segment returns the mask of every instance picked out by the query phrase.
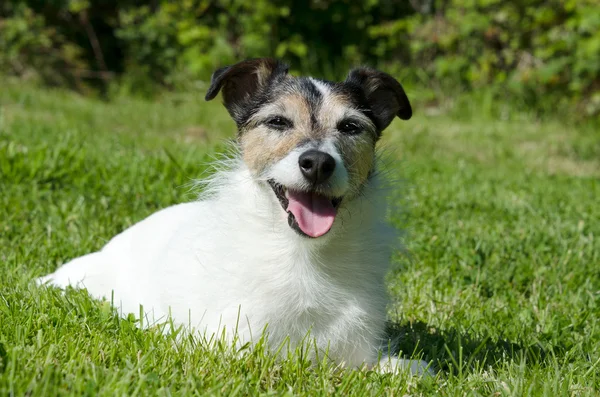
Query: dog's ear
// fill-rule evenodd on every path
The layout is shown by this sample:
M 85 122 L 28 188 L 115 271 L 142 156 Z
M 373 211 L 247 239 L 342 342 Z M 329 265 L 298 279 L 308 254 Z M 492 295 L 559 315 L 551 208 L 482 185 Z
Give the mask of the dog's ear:
M 347 83 L 352 83 L 358 85 L 364 93 L 371 110 L 380 130 L 385 129 L 391 122 L 395 116 L 405 120 L 411 119 L 412 113 L 412 109 L 409 101 L 400 83 L 390 75 L 367 67 L 362 67 L 351 70 L 346 80 Z
M 236 121 L 243 109 L 248 107 L 249 103 L 265 88 L 274 77 L 287 74 L 288 66 L 277 60 L 269 58 L 259 58 L 246 60 L 233 65 L 224 67 L 217 70 L 213 73 L 210 86 L 205 97 L 206 101 L 212 100 L 221 90 L 225 107 Z

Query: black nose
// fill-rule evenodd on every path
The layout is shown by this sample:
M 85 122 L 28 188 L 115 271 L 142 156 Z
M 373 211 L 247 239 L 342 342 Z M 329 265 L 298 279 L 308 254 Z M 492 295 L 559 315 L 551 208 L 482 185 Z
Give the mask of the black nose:
M 309 150 L 300 155 L 299 160 L 299 165 L 302 173 L 306 179 L 314 184 L 319 184 L 330 178 L 335 169 L 335 159 L 327 153 L 316 150 Z

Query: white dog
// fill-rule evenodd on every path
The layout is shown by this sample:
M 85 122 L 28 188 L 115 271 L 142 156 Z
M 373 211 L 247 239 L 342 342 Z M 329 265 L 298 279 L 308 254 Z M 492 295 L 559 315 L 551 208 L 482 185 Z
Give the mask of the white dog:
M 384 223 L 386 208 L 375 167 L 375 146 L 382 132 L 396 116 L 408 120 L 413 110 L 400 84 L 389 75 L 369 68 L 354 69 L 343 83 L 288 76 L 286 65 L 271 59 L 253 59 L 215 71 L 206 99 L 211 101 L 221 90 L 225 105 L 238 127 L 239 154 L 226 169 L 217 173 L 208 184 L 205 200 L 178 205 L 159 211 L 113 238 L 101 251 L 77 258 L 40 280 L 61 287 L 72 286 L 86 288 L 93 297 L 113 299 L 121 313 L 139 313 L 139 304 L 157 320 L 170 317 L 177 323 L 192 326 L 196 331 L 210 334 L 222 332 L 243 342 L 258 340 L 265 329 L 269 346 L 275 349 L 287 340 L 295 346 L 310 333 L 314 346 L 340 365 L 357 367 L 365 364 L 383 371 L 408 369 L 417 374 L 427 372 L 427 363 L 382 356 L 380 349 L 385 348 L 386 290 L 384 283 L 392 247 L 398 243 L 396 232 Z

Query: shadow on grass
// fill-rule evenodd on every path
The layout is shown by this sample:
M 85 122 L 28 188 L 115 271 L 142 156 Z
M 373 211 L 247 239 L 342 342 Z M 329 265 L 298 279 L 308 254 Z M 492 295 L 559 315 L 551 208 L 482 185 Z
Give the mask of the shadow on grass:
M 477 368 L 495 367 L 506 361 L 523 362 L 538 364 L 543 363 L 548 354 L 558 354 L 557 348 L 552 348 L 552 351 L 547 350 L 538 343 L 523 345 L 503 340 L 492 340 L 491 338 L 477 339 L 454 330 L 448 330 L 442 331 L 434 329 L 422 322 L 415 322 L 408 324 L 388 323 L 386 330 L 392 352 L 405 357 L 422 355 L 422 359 L 431 363 L 438 370 L 456 375 L 460 375 L 466 372 L 470 372 Z

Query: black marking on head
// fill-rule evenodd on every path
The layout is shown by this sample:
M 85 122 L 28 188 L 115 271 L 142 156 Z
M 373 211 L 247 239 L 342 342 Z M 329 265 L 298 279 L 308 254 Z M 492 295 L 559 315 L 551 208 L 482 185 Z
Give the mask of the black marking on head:
M 257 93 L 249 104 L 246 108 L 240 110 L 239 114 L 237 119 L 234 119 L 239 129 L 247 124 L 249 120 L 253 116 L 259 111 L 261 107 L 273 101 L 274 95 L 270 88 L 263 91 L 258 93 Z
M 311 129 L 313 130 L 317 129 L 319 124 L 318 121 L 316 114 L 316 111 L 311 107 L 310 117 L 311 125 Z
M 354 86 L 361 90 L 371 110 L 374 119 L 379 130 L 382 131 L 387 127 L 396 116 L 404 120 L 410 119 L 412 115 L 412 109 L 409 101 L 400 83 L 390 75 L 367 67 L 362 67 L 351 70 L 344 84 L 348 86 Z
M 318 120 L 317 116 L 319 112 L 322 105 L 323 97 L 321 92 L 312 81 L 308 78 L 301 78 L 298 80 L 300 92 L 303 96 L 307 102 L 308 106 L 310 110 L 310 114 L 311 128 L 314 130 L 318 128 Z
M 268 58 L 245 60 L 237 64 L 219 69 L 213 73 L 211 84 L 206 95 L 206 100 L 211 100 L 222 90 L 225 106 L 241 131 L 248 121 L 263 105 L 276 101 L 280 96 L 295 92 L 300 93 L 306 101 L 309 108 L 312 129 L 319 129 L 318 115 L 323 102 L 323 94 L 311 79 L 305 77 L 289 78 L 287 74 L 288 66 L 276 60 Z M 363 67 L 352 70 L 345 81 L 337 83 L 321 80 L 317 80 L 328 87 L 333 94 L 341 94 L 357 109 L 370 119 L 376 127 L 377 139 L 396 116 L 407 121 L 412 116 L 412 107 L 400 83 L 388 74 L 369 68 Z
M 282 62 L 269 58 L 248 59 L 231 66 L 221 68 L 213 73 L 210 86 L 205 97 L 207 101 L 213 99 L 221 90 L 224 104 L 231 116 L 236 122 L 238 127 L 242 125 L 265 103 L 269 100 L 271 86 L 284 79 L 287 74 L 288 66 Z
M 378 139 L 381 135 L 382 129 L 379 128 L 379 124 L 371 109 L 363 90 L 355 84 L 349 84 L 346 82 L 343 82 L 332 85 L 332 92 L 339 95 L 346 97 L 348 101 L 352 103 L 354 108 L 362 113 L 370 119 L 377 128 L 376 133 Z

